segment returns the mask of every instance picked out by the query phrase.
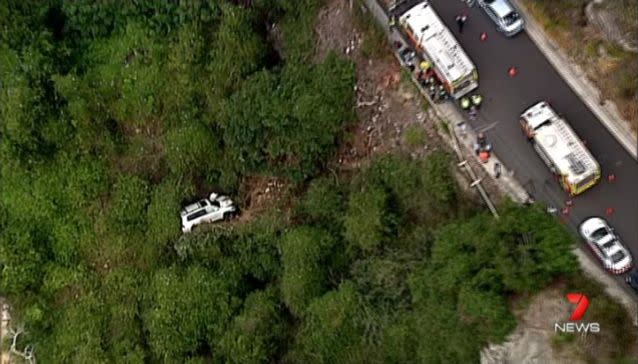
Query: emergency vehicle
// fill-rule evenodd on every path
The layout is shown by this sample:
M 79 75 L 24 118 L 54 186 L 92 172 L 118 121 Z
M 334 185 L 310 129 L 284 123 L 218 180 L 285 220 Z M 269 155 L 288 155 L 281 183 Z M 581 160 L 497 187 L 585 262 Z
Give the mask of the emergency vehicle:
M 562 187 L 571 195 L 578 195 L 594 185 L 600 180 L 601 173 L 600 166 L 567 122 L 554 111 L 548 103 L 543 101 L 538 103 L 525 111 L 519 119 L 524 133 L 533 144 L 535 149 L 541 158 L 558 179 Z
M 475 66 L 449 30 L 440 19 L 430 4 L 424 1 L 406 11 L 399 17 L 399 24 L 421 56 L 432 64 L 435 73 L 449 94 L 457 100 L 478 87 L 478 73 Z

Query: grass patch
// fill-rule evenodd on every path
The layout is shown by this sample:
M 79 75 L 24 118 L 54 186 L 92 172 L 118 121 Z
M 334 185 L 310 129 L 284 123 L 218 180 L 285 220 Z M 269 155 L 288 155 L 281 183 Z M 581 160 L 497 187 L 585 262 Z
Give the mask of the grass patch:
M 631 319 L 623 306 L 610 298 L 599 284 L 580 271 L 568 278 L 566 292 L 581 292 L 587 295 L 591 301 L 584 320 L 588 322 L 598 322 L 601 326 L 601 333 L 596 335 L 596 340 L 587 342 L 578 341 L 579 349 L 587 356 L 593 358 L 608 357 L 611 361 L 622 360 L 629 356 L 638 338 L 635 329 L 632 325 Z M 565 340 L 559 338 L 558 341 Z
M 406 128 L 404 132 L 404 139 L 406 144 L 410 147 L 420 147 L 425 145 L 426 137 L 426 133 L 422 126 L 417 124 L 412 124 Z
M 408 84 L 413 84 L 411 72 L 407 69 L 408 68 L 403 67 L 401 69 L 401 82 Z
M 559 349 L 563 348 L 566 344 L 569 344 L 574 342 L 576 338 L 576 335 L 575 335 L 568 333 L 559 332 L 551 337 L 550 342 L 551 346 L 555 349 Z
M 440 121 L 438 124 L 439 127 L 446 135 L 450 136 L 450 131 L 448 123 L 448 121 Z
M 379 58 L 387 54 L 388 47 L 386 34 L 382 27 L 374 18 L 368 9 L 363 5 L 363 1 L 359 0 L 354 7 L 354 17 L 356 26 L 364 35 L 361 47 L 362 54 L 366 57 L 374 59 Z
M 427 112 L 430 108 L 431 106 L 430 104 L 427 100 L 421 103 L 423 111 Z

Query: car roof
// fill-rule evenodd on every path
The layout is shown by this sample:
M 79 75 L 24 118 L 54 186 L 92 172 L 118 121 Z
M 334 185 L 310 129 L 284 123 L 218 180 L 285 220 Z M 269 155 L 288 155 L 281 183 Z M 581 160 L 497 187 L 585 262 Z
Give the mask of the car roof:
M 201 203 L 207 201 L 203 199 L 188 205 L 184 207 L 182 211 L 182 215 L 189 214 L 193 212 L 202 208 L 204 208 L 199 204 Z
M 496 0 L 491 3 L 487 5 L 495 12 L 497 16 L 502 17 L 500 18 L 504 17 L 514 10 L 514 9 L 510 3 L 506 0 Z
M 607 249 L 603 246 L 613 241 L 615 245 L 616 244 L 618 243 L 617 240 L 617 239 L 614 235 L 607 233 L 606 235 L 597 240 L 596 239 L 596 244 L 601 247 Z
M 599 217 L 592 217 L 587 219 L 581 224 L 581 228 L 584 230 L 589 230 L 589 234 L 590 233 L 602 227 L 609 227 L 609 226 L 605 220 Z

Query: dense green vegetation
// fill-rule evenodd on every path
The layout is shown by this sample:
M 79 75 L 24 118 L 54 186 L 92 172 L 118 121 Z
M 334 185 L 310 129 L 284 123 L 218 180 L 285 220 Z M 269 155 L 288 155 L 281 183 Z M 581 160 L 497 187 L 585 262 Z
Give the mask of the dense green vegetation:
M 312 25 L 320 0 L 164 2 L 145 0 L 132 2 L 47 0 L 0 3 L 0 239 L 0 289 L 15 309 L 14 319 L 28 330 L 19 342 L 33 346 L 40 363 L 170 362 L 289 363 L 475 363 L 481 345 L 502 339 L 516 323 L 507 306 L 508 295 L 534 292 L 573 266 L 567 233 L 540 209 L 505 206 L 499 222 L 479 211 L 457 188 L 445 153 L 435 153 L 423 161 L 388 155 L 375 159 L 363 170 L 327 178 L 322 167 L 332 155 L 346 124 L 353 121 L 353 64 L 332 54 L 318 63 L 310 63 L 313 42 Z M 216 189 L 237 196 L 246 177 L 279 176 L 299 190 L 299 203 L 270 210 L 248 221 L 181 236 L 177 213 L 184 202 Z M 274 44 L 267 30 L 276 22 L 281 43 Z

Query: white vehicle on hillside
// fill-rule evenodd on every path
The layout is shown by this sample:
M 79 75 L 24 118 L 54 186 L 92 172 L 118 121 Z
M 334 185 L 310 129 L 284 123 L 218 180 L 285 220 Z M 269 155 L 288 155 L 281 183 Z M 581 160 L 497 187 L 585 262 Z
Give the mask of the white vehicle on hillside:
M 238 210 L 231 199 L 226 196 L 219 195 L 213 192 L 208 198 L 202 199 L 195 203 L 188 205 L 182 209 L 180 214 L 181 218 L 181 224 L 183 233 L 188 233 L 197 225 L 205 223 L 212 223 L 221 220 L 227 220 L 233 218 L 238 214 Z
M 581 235 L 586 241 L 588 245 L 593 252 L 602 263 L 605 269 L 614 274 L 621 274 L 631 269 L 633 265 L 632 257 L 628 250 L 624 247 L 614 232 L 612 228 L 608 225 L 606 221 L 598 217 L 591 217 L 583 222 L 579 229 Z

